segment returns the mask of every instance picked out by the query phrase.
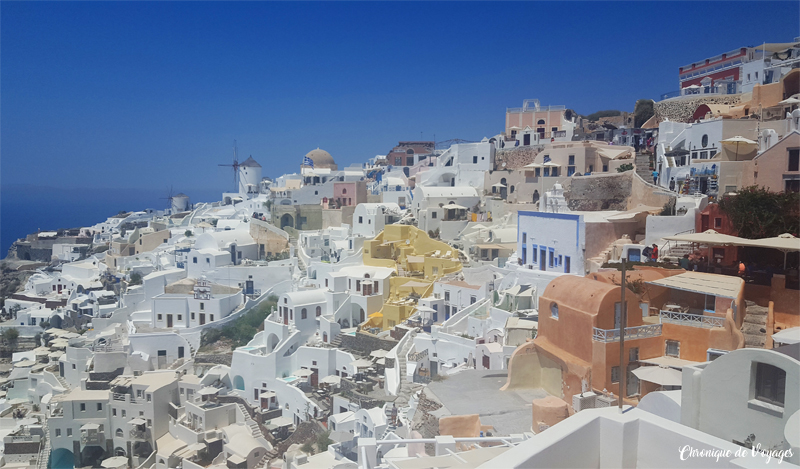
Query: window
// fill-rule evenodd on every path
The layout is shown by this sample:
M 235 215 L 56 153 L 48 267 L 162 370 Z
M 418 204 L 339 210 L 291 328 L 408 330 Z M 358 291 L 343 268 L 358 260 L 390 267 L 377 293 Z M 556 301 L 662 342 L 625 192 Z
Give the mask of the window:
M 700 159 L 708 159 L 708 151 L 701 151 L 700 154 Z
M 143 393 L 141 389 L 140 389 L 136 391 L 136 396 L 137 398 L 141 398 Z
M 708 135 L 706 134 L 704 134 L 701 139 L 701 144 L 702 148 L 706 148 L 708 145 Z
M 363 217 L 361 216 L 358 217 L 358 222 L 359 224 L 363 224 Z
M 178 314 L 177 316 L 177 320 L 180 321 L 182 320 L 182 314 Z
M 786 376 L 786 372 L 782 369 L 772 365 L 764 363 L 756 363 L 755 399 L 779 406 L 784 406 L 785 398 Z
M 618 383 L 620 379 L 620 368 L 619 366 L 615 366 L 611 368 L 611 382 L 614 383 Z
M 158 321 L 162 321 L 162 314 L 157 314 L 157 319 Z
M 101 411 L 103 410 L 102 403 L 97 403 L 97 411 Z
M 214 321 L 214 314 L 210 314 L 210 321 Z
M 523 233 L 522 236 L 522 242 L 523 244 L 527 243 L 527 233 Z
M 117 410 L 116 408 L 112 408 L 112 416 L 117 416 Z M 181 390 L 182 392 L 182 389 Z
M 680 341 L 668 340 L 666 342 L 666 348 L 665 355 L 679 358 L 679 353 Z
M 123 409 L 121 411 L 121 417 L 124 418 L 126 417 L 126 411 L 127 410 Z
M 637 347 L 632 347 L 629 351 L 629 361 L 631 362 L 635 362 L 639 360 L 639 348 Z
M 81 412 L 85 412 L 86 410 L 86 405 L 85 403 L 81 403 L 80 406 L 80 410 Z
M 473 164 L 477 164 L 478 160 L 478 157 L 477 156 L 473 156 Z
M 197 257 L 193 257 L 193 263 L 196 264 L 197 264 Z
M 532 245 L 532 252 L 531 259 L 532 263 L 536 263 L 538 262 L 537 258 L 538 250 L 538 246 L 536 245 Z
M 551 250 L 549 252 L 549 267 L 554 267 L 554 259 L 555 257 L 554 252 L 555 251 Z
M 537 121 L 537 125 L 543 125 L 545 124 L 545 120 L 541 119 L 540 119 Z
M 321 307 L 319 306 L 317 306 L 315 312 L 316 317 L 317 317 L 321 316 Z
M 575 165 L 575 155 L 569 155 L 568 158 L 568 165 Z
M 603 167 L 602 171 L 604 172 L 608 172 L 608 165 L 604 164 Z
M 575 174 L 576 169 L 575 166 L 568 166 L 568 172 L 567 176 L 571 176 Z
M 191 320 L 195 320 L 195 312 L 191 312 Z
M 705 300 L 705 309 L 709 311 L 715 311 L 715 303 L 716 297 L 713 295 L 706 295 Z
M 554 302 L 550 304 L 551 318 L 558 319 L 558 316 L 559 312 L 557 303 Z
M 301 311 L 301 319 L 307 319 L 307 310 L 306 308 L 302 308 Z
M 437 211 L 436 213 L 435 211 L 431 213 L 431 217 L 432 219 L 436 219 L 437 217 Z
M 594 165 L 589 165 L 589 170 L 588 170 L 590 173 L 594 171 L 593 166 Z
M 67 428 L 66 431 L 66 435 L 67 437 L 71 437 L 73 433 L 72 428 Z
M 329 286 L 329 282 L 327 278 L 325 280 L 325 287 L 328 287 Z
M 445 291 L 445 298 L 444 296 L 445 301 L 449 301 L 450 299 L 450 293 L 449 291 Z
M 722 224 L 722 218 L 720 217 L 715 217 L 714 222 L 714 227 L 717 228 L 721 228 Z
M 476 296 L 470 296 L 470 304 L 474 304 L 476 301 Z
M 342 190 L 342 194 L 347 194 L 347 192 L 346 188 L 343 188 Z
M 61 435 L 61 429 L 55 429 L 55 435 L 56 437 L 60 437 Z
M 201 301 L 199 305 L 200 307 L 200 311 L 204 311 L 205 310 L 204 307 L 204 303 L 202 302 Z
M 788 164 L 788 171 L 800 171 L 800 149 L 791 149 L 787 152 L 789 153 Z

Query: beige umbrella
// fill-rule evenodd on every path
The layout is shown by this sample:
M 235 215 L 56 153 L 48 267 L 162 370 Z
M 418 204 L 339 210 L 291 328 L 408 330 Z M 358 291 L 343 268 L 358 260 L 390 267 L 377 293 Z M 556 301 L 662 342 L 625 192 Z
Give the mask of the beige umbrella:
M 740 144 L 753 145 L 757 145 L 757 142 L 740 136 L 734 136 L 734 137 L 722 140 L 721 139 L 721 143 L 728 144 L 736 144 L 736 152 L 735 161 L 738 161 L 738 151 Z
M 369 356 L 377 358 L 382 358 L 386 356 L 388 352 L 382 349 L 378 349 L 371 352 Z
M 646 366 L 640 367 L 631 372 L 641 380 L 664 386 L 680 386 L 682 383 L 682 373 L 679 371 L 668 367 L 660 366 Z
M 128 459 L 123 456 L 115 456 L 106 459 L 102 461 L 101 465 L 103 468 L 112 469 L 118 468 L 127 467 Z
M 800 104 L 800 99 L 794 98 L 795 97 L 791 97 L 786 99 L 779 102 L 779 104 L 789 105 L 793 105 Z
M 788 233 L 784 233 L 776 237 L 766 238 L 751 240 L 746 240 L 742 245 L 753 247 L 770 248 L 779 250 L 784 253 L 784 270 L 786 267 L 786 259 L 788 252 L 800 251 L 800 239 Z

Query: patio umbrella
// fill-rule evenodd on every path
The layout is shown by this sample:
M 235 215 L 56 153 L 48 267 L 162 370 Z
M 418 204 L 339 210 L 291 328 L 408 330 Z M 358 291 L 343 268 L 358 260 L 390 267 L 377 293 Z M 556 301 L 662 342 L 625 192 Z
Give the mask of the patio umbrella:
M 744 244 L 745 246 L 767 248 L 777 249 L 784 253 L 784 270 L 786 267 L 786 260 L 788 252 L 800 251 L 800 239 L 788 233 L 784 233 L 776 237 L 748 240 Z
M 353 366 L 356 368 L 367 368 L 371 366 L 372 366 L 372 362 L 368 360 L 364 359 L 358 359 L 354 361 L 349 364 Z
M 682 383 L 682 372 L 667 367 L 657 366 L 643 366 L 632 371 L 640 380 L 649 382 L 663 386 L 680 386 Z
M 755 145 L 758 143 L 754 141 L 740 136 L 734 136 L 734 137 L 722 140 L 721 139 L 721 143 L 728 144 L 736 144 L 736 150 L 735 161 L 738 161 L 738 151 L 740 144 Z
M 128 459 L 123 456 L 116 456 L 109 458 L 102 461 L 101 465 L 103 468 L 112 469 L 122 467 L 127 467 Z
M 794 98 L 795 97 L 791 97 L 779 102 L 779 104 L 789 105 L 793 105 L 800 104 L 800 99 Z
M 382 349 L 378 349 L 371 352 L 369 356 L 377 358 L 382 358 L 386 356 L 388 352 L 387 351 Z
M 328 375 L 320 380 L 320 383 L 328 384 L 332 385 L 336 385 L 338 386 L 341 382 L 341 378 L 338 376 L 332 375 Z

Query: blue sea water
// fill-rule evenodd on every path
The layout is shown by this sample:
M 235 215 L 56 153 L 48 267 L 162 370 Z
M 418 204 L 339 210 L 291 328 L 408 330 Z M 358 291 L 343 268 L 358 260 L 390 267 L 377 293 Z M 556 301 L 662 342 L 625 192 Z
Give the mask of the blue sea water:
M 150 208 L 162 210 L 168 207 L 166 190 L 103 188 L 74 188 L 70 189 L 25 185 L 11 185 L 3 184 L 0 188 L 0 258 L 5 258 L 10 247 L 17 239 L 40 230 L 52 230 L 90 226 L 100 222 L 122 211 L 135 211 Z M 219 201 L 224 188 L 206 188 L 194 190 L 183 190 L 190 198 L 192 203 Z

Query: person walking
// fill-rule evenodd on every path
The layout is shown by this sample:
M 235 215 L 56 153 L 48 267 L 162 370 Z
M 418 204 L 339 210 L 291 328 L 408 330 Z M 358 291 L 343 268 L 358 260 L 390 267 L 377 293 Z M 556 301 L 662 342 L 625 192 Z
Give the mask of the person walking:
M 658 248 L 656 244 L 654 243 L 652 246 L 651 257 L 651 261 L 653 262 L 657 262 L 658 260 Z
M 670 191 L 674 191 L 676 186 L 675 179 L 676 178 L 672 177 L 669 183 L 669 187 Z
M 653 184 L 657 186 L 659 173 L 657 170 L 653 170 L 652 174 L 653 180 Z

